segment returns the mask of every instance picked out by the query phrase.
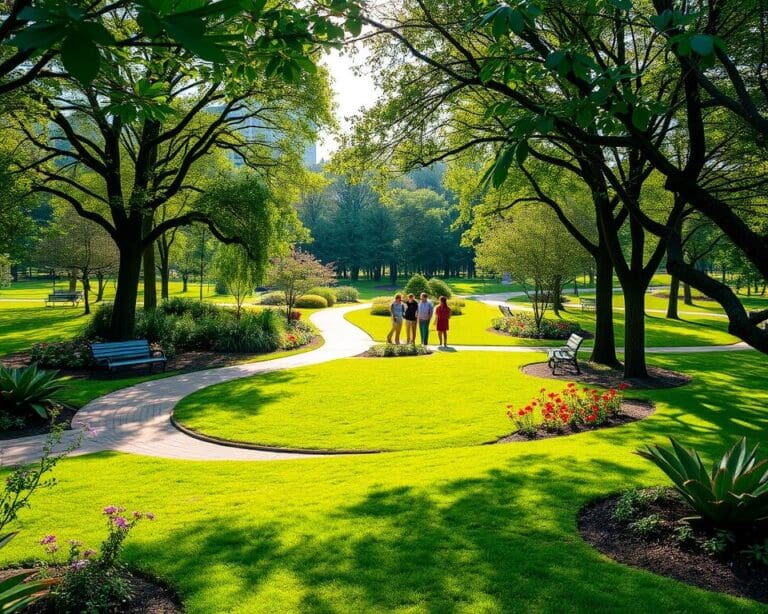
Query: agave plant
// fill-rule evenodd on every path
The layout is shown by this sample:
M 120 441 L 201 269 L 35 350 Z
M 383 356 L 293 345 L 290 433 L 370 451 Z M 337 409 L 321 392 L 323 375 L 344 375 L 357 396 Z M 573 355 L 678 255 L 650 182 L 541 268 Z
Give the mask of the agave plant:
M 13 413 L 26 415 L 32 410 L 43 419 L 48 417 L 47 407 L 52 403 L 52 397 L 64 386 L 58 379 L 58 372 L 39 370 L 35 362 L 30 367 L 9 369 L 0 366 L 0 406 Z
M 13 573 L 0 582 L 0 613 L 9 614 L 22 611 L 30 605 L 48 594 L 52 586 L 59 583 L 59 579 L 49 578 L 36 579 L 32 577 L 38 574 L 40 570 L 26 569 Z M 0 537 L 0 548 L 4 547 L 17 533 L 10 533 Z
M 718 528 L 737 529 L 768 521 L 768 459 L 757 459 L 758 445 L 748 451 L 746 439 L 741 437 L 713 466 L 709 473 L 696 450 L 687 450 L 671 437 L 672 450 L 656 445 L 636 452 L 641 456 L 653 462 L 671 478 L 680 494 L 697 514 L 695 518 L 699 518 Z

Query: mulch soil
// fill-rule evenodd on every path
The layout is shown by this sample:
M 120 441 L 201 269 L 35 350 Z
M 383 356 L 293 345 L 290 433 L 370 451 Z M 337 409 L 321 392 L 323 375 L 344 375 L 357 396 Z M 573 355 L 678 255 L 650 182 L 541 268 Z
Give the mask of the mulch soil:
M 647 417 L 653 413 L 655 409 L 654 405 L 647 402 L 635 400 L 629 400 L 622 403 L 620 415 L 608 418 L 605 423 L 595 426 L 584 426 L 568 427 L 562 431 L 548 431 L 541 426 L 533 437 L 516 432 L 489 443 L 498 444 L 520 442 L 566 436 L 583 432 L 605 429 L 637 421 Z
M 581 371 L 580 375 L 569 365 L 563 373 L 563 367 L 558 366 L 558 374 L 554 376 L 546 362 L 529 364 L 522 367 L 522 372 L 531 376 L 568 382 L 576 382 L 591 386 L 606 388 L 616 388 L 622 383 L 628 383 L 634 389 L 660 389 L 680 387 L 691 382 L 692 378 L 684 374 L 673 371 L 652 366 L 647 367 L 649 378 L 624 378 L 621 370 L 607 369 L 603 366 L 597 366 L 592 363 L 579 361 Z
M 128 572 L 126 576 L 132 587 L 133 597 L 130 602 L 114 611 L 118 614 L 180 614 L 184 611 L 177 596 L 172 590 L 138 574 Z M 56 610 L 49 602 L 43 599 L 23 610 L 25 614 L 55 614 Z M 12 569 L 0 570 L 0 580 L 8 577 L 18 570 Z M 57 575 L 56 569 L 52 569 L 52 575 Z
M 621 563 L 646 570 L 706 589 L 752 599 L 768 603 L 768 567 L 756 562 L 740 551 L 744 548 L 732 548 L 728 553 L 716 557 L 705 552 L 695 541 L 680 543 L 674 535 L 674 528 L 680 525 L 680 519 L 690 515 L 691 511 L 674 490 L 668 489 L 656 503 L 650 504 L 643 514 L 659 513 L 663 519 L 658 532 L 650 537 L 641 536 L 626 523 L 614 520 L 612 514 L 620 495 L 616 495 L 592 503 L 582 510 L 578 522 L 580 533 L 585 540 L 605 555 Z M 693 528 L 699 538 L 708 537 L 702 528 Z
M 29 422 L 22 428 L 4 431 L 0 431 L 0 441 L 30 436 L 45 434 L 50 432 L 51 423 L 41 419 Z M 77 409 L 60 404 L 55 422 L 58 425 L 64 425 L 65 430 L 71 429 L 71 423 Z

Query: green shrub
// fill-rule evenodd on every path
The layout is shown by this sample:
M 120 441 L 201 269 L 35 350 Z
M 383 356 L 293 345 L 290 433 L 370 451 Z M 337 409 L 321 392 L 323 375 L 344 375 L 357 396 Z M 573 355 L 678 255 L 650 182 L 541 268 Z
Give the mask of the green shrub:
M 427 348 L 421 345 L 409 344 L 402 344 L 400 345 L 384 343 L 374 345 L 368 352 L 369 355 L 377 357 L 415 356 L 427 355 L 431 353 Z
M 453 299 L 447 300 L 447 304 L 451 311 L 451 316 L 458 316 L 463 314 L 463 309 L 466 305 L 465 301 L 461 300 Z
M 652 503 L 658 500 L 661 494 L 661 490 L 657 489 L 631 489 L 623 492 L 617 501 L 612 514 L 613 519 L 619 522 L 627 523 L 636 518 Z
M 353 303 L 358 302 L 359 298 L 359 293 L 357 289 L 351 286 L 340 286 L 335 289 L 336 293 L 336 298 L 337 302 L 342 303 Z
M 311 294 L 306 294 L 295 300 L 295 307 L 300 308 L 324 308 L 328 307 L 328 303 L 324 297 L 322 296 Z
M 35 414 L 44 419 L 48 419 L 48 409 L 53 403 L 53 398 L 64 386 L 58 378 L 58 372 L 40 370 L 34 362 L 30 367 L 8 369 L 0 365 L 0 410 L 12 415 L 24 418 Z
M 708 472 L 698 453 L 684 448 L 671 437 L 672 450 L 657 445 L 637 451 L 639 455 L 651 461 L 668 475 L 685 501 L 703 521 L 719 529 L 744 529 L 768 521 L 768 459 L 757 459 L 758 445 L 748 452 L 746 438 L 741 438 L 713 464 L 712 471 Z
M 286 303 L 285 293 L 281 292 L 269 292 L 261 295 L 259 299 L 259 303 L 263 305 L 278 306 L 284 306 Z
M 656 533 L 660 529 L 662 520 L 660 514 L 650 514 L 650 515 L 642 517 L 628 524 L 629 528 L 640 535 L 647 537 Z
M 391 315 L 390 306 L 394 300 L 394 298 L 385 296 L 383 297 L 377 297 L 372 300 L 371 314 L 379 316 L 387 316 Z
M 218 295 L 227 295 L 228 293 L 227 287 L 225 283 L 221 280 L 217 280 L 215 283 L 215 294 Z
M 88 340 L 82 338 L 69 341 L 42 343 L 34 344 L 31 351 L 31 361 L 45 368 L 56 368 L 83 369 L 93 366 L 93 360 Z
M 308 295 L 315 295 L 323 297 L 326 301 L 328 307 L 333 307 L 337 300 L 336 292 L 334 288 L 324 287 L 316 287 L 309 290 Z
M 444 296 L 449 299 L 454 295 L 448 284 L 444 281 L 440 279 L 432 277 L 428 282 L 429 292 L 427 292 L 437 299 L 441 296 Z
M 411 293 L 417 298 L 419 298 L 421 293 L 425 291 L 428 295 L 432 294 L 428 281 L 422 274 L 416 274 L 410 278 L 405 287 L 404 292 L 404 297 Z
M 110 332 L 110 328 L 113 306 L 111 302 L 104 302 L 99 305 L 89 321 L 84 327 L 82 333 L 83 337 L 91 340 L 108 338 Z
M 543 319 L 541 323 L 541 330 L 537 331 L 533 315 L 525 313 L 516 313 L 510 318 L 494 318 L 491 323 L 493 328 L 516 337 L 527 338 L 556 339 L 567 339 L 573 333 L 579 334 L 583 332 L 579 324 L 571 321 Z
M 152 344 L 158 344 L 169 356 L 179 352 L 195 350 L 227 352 L 260 353 L 273 351 L 282 346 L 284 324 L 279 312 L 272 309 L 265 309 L 259 313 L 244 312 L 240 319 L 236 319 L 233 310 L 215 305 L 180 299 L 175 299 L 165 304 L 159 309 L 151 312 L 137 311 L 135 337 L 148 339 Z M 100 309 L 94 318 L 97 322 L 110 321 L 106 311 L 111 312 L 111 306 L 106 309 Z M 94 330 L 99 327 L 91 324 L 88 329 Z

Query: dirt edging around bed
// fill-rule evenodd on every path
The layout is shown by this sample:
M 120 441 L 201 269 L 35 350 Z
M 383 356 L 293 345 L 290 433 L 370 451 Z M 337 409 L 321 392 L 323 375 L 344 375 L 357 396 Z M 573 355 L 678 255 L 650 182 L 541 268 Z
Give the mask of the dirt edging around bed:
M 600 552 L 615 561 L 636 568 L 642 569 L 705 589 L 768 603 L 768 567 L 749 561 L 745 556 L 715 557 L 694 546 L 681 543 L 674 538 L 674 534 L 661 533 L 646 538 L 631 529 L 628 524 L 613 519 L 613 511 L 620 496 L 615 494 L 592 502 L 579 511 L 578 528 L 583 539 Z M 679 523 L 678 519 L 690 514 L 690 510 L 680 501 L 670 507 L 665 519 L 671 525 Z
M 605 388 L 618 388 L 621 383 L 628 383 L 632 389 L 649 390 L 674 388 L 684 386 L 692 382 L 693 378 L 685 374 L 649 365 L 647 368 L 650 378 L 624 378 L 622 372 L 614 369 L 596 368 L 592 363 L 579 361 L 581 374 L 577 374 L 570 365 L 567 371 L 553 375 L 547 362 L 530 363 L 519 368 L 523 373 L 529 376 L 565 382 L 574 382 L 589 386 Z

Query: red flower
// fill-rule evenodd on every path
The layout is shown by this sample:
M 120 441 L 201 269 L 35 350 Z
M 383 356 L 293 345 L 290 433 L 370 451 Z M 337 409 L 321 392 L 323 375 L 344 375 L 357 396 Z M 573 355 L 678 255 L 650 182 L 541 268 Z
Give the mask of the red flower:
M 525 411 L 524 409 L 520 409 L 518 412 L 518 415 L 522 417 L 523 416 L 524 416 L 526 412 Z
M 623 382 L 619 384 L 619 389 L 623 391 L 624 390 L 631 387 L 630 384 L 626 383 L 627 382 Z

